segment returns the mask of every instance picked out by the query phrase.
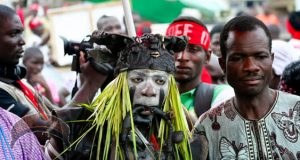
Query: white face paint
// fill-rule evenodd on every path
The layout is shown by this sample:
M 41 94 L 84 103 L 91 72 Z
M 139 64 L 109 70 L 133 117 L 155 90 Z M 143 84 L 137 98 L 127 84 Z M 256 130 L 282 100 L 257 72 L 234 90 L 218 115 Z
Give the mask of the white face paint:
M 164 96 L 166 96 L 168 92 L 168 80 L 169 74 L 163 71 L 146 69 L 135 69 L 137 70 L 132 70 L 128 72 L 128 84 L 129 88 L 134 87 L 135 87 L 135 91 L 133 97 L 133 105 L 137 105 L 135 104 L 146 106 L 159 106 L 160 90 L 163 90 L 164 94 Z

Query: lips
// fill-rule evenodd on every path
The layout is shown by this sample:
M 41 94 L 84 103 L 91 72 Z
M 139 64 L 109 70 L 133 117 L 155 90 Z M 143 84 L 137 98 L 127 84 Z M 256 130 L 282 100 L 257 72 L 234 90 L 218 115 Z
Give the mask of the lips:
M 141 112 L 140 113 L 141 115 L 148 116 L 152 114 L 149 107 L 144 107 L 144 110 Z
M 190 71 L 191 69 L 189 67 L 181 66 L 177 66 L 176 68 L 176 72 L 179 73 L 185 73 Z
M 24 50 L 22 49 L 20 50 L 18 50 L 16 56 L 19 58 L 23 57 Z
M 257 76 L 255 77 L 246 77 L 242 79 L 242 82 L 249 85 L 255 85 L 261 82 L 262 78 L 262 76 Z

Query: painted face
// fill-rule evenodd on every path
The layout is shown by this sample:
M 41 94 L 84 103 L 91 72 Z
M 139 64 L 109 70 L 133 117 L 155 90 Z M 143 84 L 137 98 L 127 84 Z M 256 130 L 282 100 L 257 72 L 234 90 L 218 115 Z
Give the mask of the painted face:
M 27 74 L 38 74 L 42 71 L 44 63 L 43 55 L 41 54 L 37 54 L 27 59 L 25 63 L 24 61 L 24 65 L 26 66 L 27 70 Z
M 163 71 L 146 69 L 138 69 L 136 70 L 132 70 L 128 72 L 128 85 L 130 89 L 134 89 L 133 100 L 133 106 L 135 105 L 150 106 L 159 106 L 160 101 L 160 97 L 164 99 L 168 92 L 168 80 L 169 74 Z
M 23 47 L 25 44 L 22 33 L 23 33 L 24 29 L 22 24 L 18 16 L 14 14 L 14 16 L 5 20 L 3 20 L 3 22 L 0 26 L 0 63 L 2 64 L 15 65 L 19 63 L 19 59 L 22 57 L 23 51 L 24 53 Z
M 175 75 L 176 81 L 181 82 L 188 82 L 192 80 L 198 79 L 199 75 L 200 75 L 202 70 L 203 64 L 205 64 L 208 62 L 208 58 L 206 53 L 204 49 L 201 47 L 197 45 L 188 44 L 187 48 L 182 52 L 176 53 L 175 54 L 175 61 L 176 71 Z
M 229 32 L 229 36 L 226 44 L 228 49 L 227 50 L 227 55 L 226 60 L 222 59 L 221 61 L 226 61 L 226 64 L 220 63 L 227 77 L 228 82 L 234 89 L 237 94 L 245 95 L 250 96 L 254 96 L 263 92 L 268 86 L 271 76 L 272 71 L 272 67 L 273 55 L 271 54 L 267 36 L 263 29 L 259 28 L 252 31 L 243 32 L 233 31 Z

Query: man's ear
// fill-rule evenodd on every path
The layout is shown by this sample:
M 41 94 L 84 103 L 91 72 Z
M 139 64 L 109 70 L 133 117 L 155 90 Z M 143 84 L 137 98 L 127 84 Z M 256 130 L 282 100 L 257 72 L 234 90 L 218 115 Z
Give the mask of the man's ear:
M 224 57 L 220 57 L 219 59 L 218 57 L 219 64 L 225 75 L 226 75 L 226 58 Z
M 271 57 L 273 63 L 274 60 L 274 54 L 275 53 L 271 52 Z

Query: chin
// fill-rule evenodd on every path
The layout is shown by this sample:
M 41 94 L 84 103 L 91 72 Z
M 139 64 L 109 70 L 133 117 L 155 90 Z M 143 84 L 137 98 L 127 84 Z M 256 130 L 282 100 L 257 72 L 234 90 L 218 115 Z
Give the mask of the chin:
M 259 95 L 262 91 L 262 89 L 255 88 L 251 88 L 249 89 L 244 89 L 237 92 L 241 94 L 242 94 L 242 95 L 251 97 Z
M 184 76 L 175 76 L 175 80 L 180 83 L 184 83 L 192 81 L 191 80 L 191 78 Z

